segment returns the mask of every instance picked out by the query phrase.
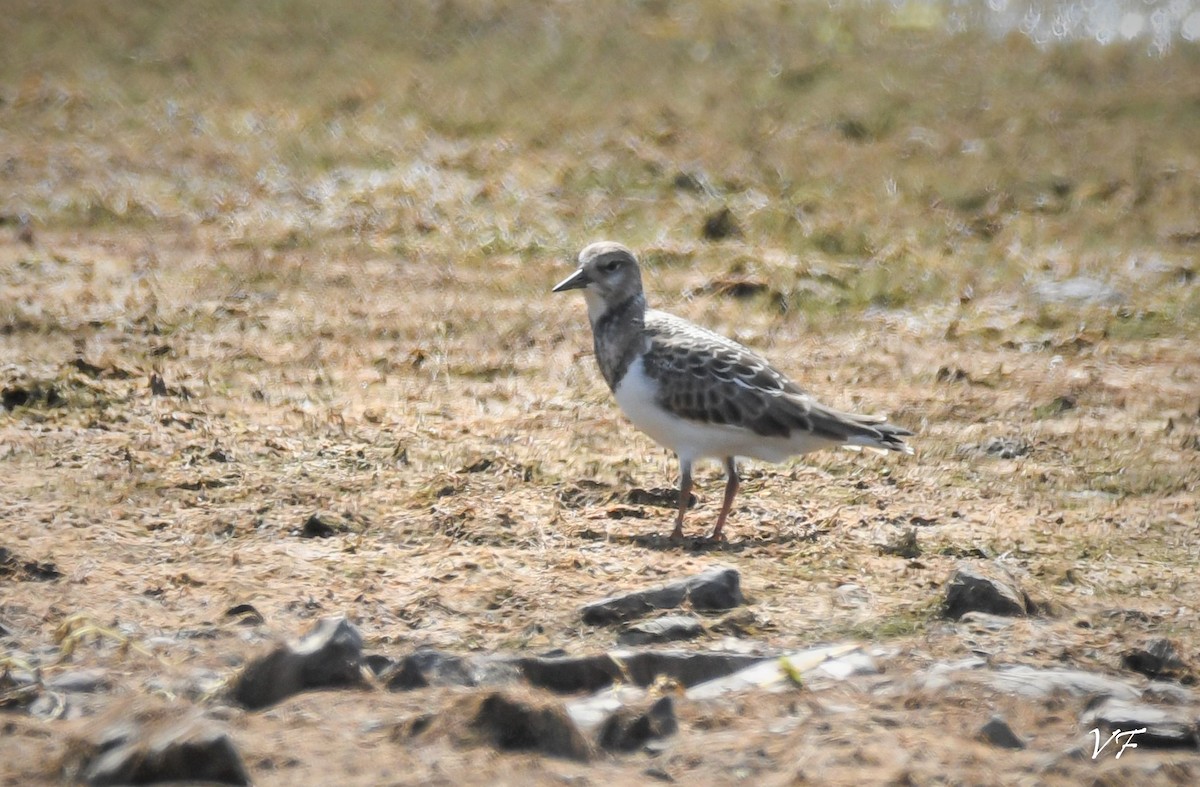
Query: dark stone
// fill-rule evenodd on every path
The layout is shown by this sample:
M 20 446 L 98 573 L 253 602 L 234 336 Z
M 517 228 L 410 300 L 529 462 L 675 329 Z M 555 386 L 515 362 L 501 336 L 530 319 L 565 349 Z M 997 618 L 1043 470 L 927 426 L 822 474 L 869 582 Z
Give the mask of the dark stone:
M 430 649 L 420 649 L 396 662 L 379 655 L 376 674 L 391 691 L 410 690 L 433 686 L 504 686 L 523 680 L 532 686 L 566 694 L 595 691 L 621 682 L 631 682 L 639 686 L 649 686 L 660 676 L 667 676 L 686 686 L 725 676 L 763 660 L 765 657 L 722 652 L 716 653 L 673 651 L 618 651 L 587 656 L 484 656 L 473 658 L 454 655 Z
M 30 391 L 24 388 L 18 387 L 5 387 L 0 394 L 0 401 L 5 409 L 10 411 L 18 407 L 26 405 L 32 397 Z
M 913 527 L 901 534 L 891 541 L 880 546 L 880 550 L 884 554 L 896 556 L 911 560 L 921 556 L 922 551 L 918 543 L 917 530 Z
M 467 725 L 497 749 L 504 751 L 537 751 L 553 757 L 563 757 L 585 762 L 592 757 L 592 747 L 560 704 L 503 692 L 492 692 L 481 699 Z
M 399 665 L 395 659 L 382 654 L 369 654 L 364 656 L 363 663 L 370 672 L 377 678 L 391 674 Z
M 1002 717 L 994 716 L 979 730 L 978 737 L 982 740 L 996 747 L 1010 749 L 1025 749 L 1027 744 L 1016 734 Z
M 672 186 L 678 190 L 699 193 L 705 192 L 711 194 L 715 192 L 706 174 L 701 171 L 681 171 L 676 173 L 672 180 Z
M 741 237 L 743 231 L 731 210 L 726 206 L 706 216 L 702 228 L 702 236 L 705 240 L 714 241 L 721 240 L 731 237 Z
M 417 689 L 429 686 L 497 686 L 517 682 L 521 677 L 520 668 L 511 657 L 484 656 L 476 658 L 464 657 L 422 647 L 405 657 L 380 676 L 389 690 L 397 691 Z
M 436 651 L 423 649 L 416 651 L 403 659 L 397 671 L 388 682 L 388 688 L 395 690 L 419 688 L 431 685 L 475 686 L 477 682 L 468 663 L 461 657 Z
M 989 614 L 1009 616 L 1023 616 L 1032 611 L 1028 598 L 1017 589 L 999 580 L 985 576 L 968 567 L 963 566 L 958 568 L 948 584 L 944 605 L 944 613 L 947 618 L 957 619 L 967 612 L 981 612 Z
M 949 544 L 940 548 L 936 553 L 943 556 L 961 559 L 971 559 L 986 560 L 994 556 L 990 554 L 984 549 L 976 546 L 969 547 L 965 547 L 953 544 Z
M 633 751 L 651 740 L 664 738 L 677 732 L 678 726 L 674 708 L 674 701 L 671 696 L 662 696 L 647 709 L 640 712 L 631 708 L 620 708 L 607 718 L 601 727 L 598 738 L 599 745 L 604 749 L 616 751 Z
M 771 288 L 766 282 L 744 278 L 723 277 L 711 281 L 704 289 L 713 294 L 724 297 L 745 300 L 757 297 L 766 294 L 772 294 L 778 299 L 779 293 Z
M 714 567 L 696 576 L 657 587 L 608 598 L 585 605 L 581 610 L 583 622 L 594 625 L 605 624 L 634 619 L 656 609 L 669 609 L 678 607 L 688 601 L 695 610 L 727 610 L 745 603 L 740 588 L 740 577 L 736 569 L 729 567 Z
M 647 514 L 644 509 L 621 506 L 615 506 L 608 509 L 606 513 L 608 518 L 616 520 L 629 519 L 647 519 Z
M 958 367 L 940 366 L 935 375 L 936 382 L 958 382 L 962 381 L 973 382 L 968 372 Z
M 497 463 L 492 458 L 486 457 L 482 457 L 460 469 L 460 473 L 478 473 L 483 472 L 493 467 Z
M 696 617 L 676 615 L 662 617 L 633 624 L 618 636 L 619 644 L 628 646 L 667 642 L 692 639 L 703 634 L 705 629 Z
M 672 678 L 686 687 L 729 675 L 763 660 L 762 656 L 721 653 L 646 650 L 642 651 L 621 651 L 583 657 L 545 658 L 519 658 L 515 660 L 529 684 L 560 693 L 594 692 L 620 681 L 644 687 L 651 685 L 660 675 Z
M 1124 667 L 1153 679 L 1162 676 L 1174 676 L 1187 671 L 1185 666 L 1173 644 L 1164 637 L 1152 641 L 1143 648 L 1135 648 L 1123 654 L 1122 661 Z
M 394 691 L 405 691 L 423 688 L 431 685 L 429 680 L 414 664 L 411 658 L 406 658 L 390 673 L 385 684 L 388 689 Z M 461 685 L 471 685 L 465 682 Z
M 69 364 L 81 373 L 92 378 L 99 378 L 103 376 L 106 368 L 89 362 L 85 359 L 81 357 L 77 357 Z
M 225 611 L 223 617 L 231 619 L 242 625 L 259 625 L 264 624 L 265 620 L 261 613 L 253 606 L 247 603 L 243 603 L 234 606 Z
M 203 782 L 248 786 L 250 780 L 239 754 L 227 732 L 195 715 L 183 717 L 158 721 L 123 720 L 104 730 L 83 756 L 79 771 L 82 782 L 92 785 L 148 784 L 162 782 Z
M 7 548 L 0 546 L 0 578 L 11 578 L 17 581 L 52 581 L 60 578 L 62 574 L 53 563 L 21 560 L 17 555 Z
M 280 646 L 262 658 L 248 665 L 237 680 L 232 691 L 233 700 L 252 710 L 267 707 L 299 691 L 325 687 L 358 685 L 362 679 L 362 639 L 357 629 L 342 616 L 321 619 L 299 642 Z
M 1104 696 L 1091 703 L 1082 716 L 1081 723 L 1086 729 L 1103 728 L 1112 731 L 1146 730 L 1130 737 L 1130 742 L 1143 746 L 1155 748 L 1183 748 L 1200 749 L 1200 720 L 1195 715 L 1178 708 L 1166 708 Z
M 152 395 L 165 397 L 171 395 L 170 390 L 162 376 L 157 373 L 151 373 L 148 385 Z
M 981 449 L 985 454 L 1003 459 L 1015 459 L 1029 454 L 1032 448 L 1028 442 L 1018 438 L 1010 438 L 994 437 L 982 444 Z
M 301 538 L 329 538 L 339 533 L 346 532 L 348 528 L 336 518 L 328 514 L 314 513 L 305 521 L 300 532 Z

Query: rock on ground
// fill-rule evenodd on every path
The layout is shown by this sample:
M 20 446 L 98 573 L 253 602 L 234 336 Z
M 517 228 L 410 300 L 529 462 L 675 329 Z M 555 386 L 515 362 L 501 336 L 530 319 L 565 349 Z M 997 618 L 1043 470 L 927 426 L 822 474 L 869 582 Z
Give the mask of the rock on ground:
M 692 639 L 703 634 L 704 630 L 700 621 L 695 617 L 683 615 L 671 615 L 640 622 L 630 626 L 618 636 L 618 643 L 627 646 L 667 642 Z
M 202 782 L 248 786 L 250 779 L 241 758 L 228 733 L 214 722 L 205 718 L 193 707 L 147 706 L 122 707 L 91 723 L 71 748 L 66 762 L 68 773 L 90 785 L 148 784 L 162 782 Z
M 235 701 L 249 709 L 261 709 L 305 689 L 356 685 L 361 682 L 363 659 L 361 633 L 341 615 L 322 619 L 298 642 L 281 645 L 270 653 L 247 666 L 234 685 L 232 695 Z
M 1151 641 L 1140 647 L 1134 648 L 1123 654 L 1122 663 L 1125 668 L 1138 672 L 1152 679 L 1162 676 L 1168 677 L 1180 675 L 1187 671 L 1187 666 L 1180 657 L 1176 648 L 1172 642 L 1164 638 L 1160 638 Z
M 581 611 L 583 622 L 594 625 L 608 624 L 637 618 L 657 609 L 670 609 L 678 607 L 688 601 L 695 610 L 727 610 L 743 604 L 745 600 L 740 590 L 740 575 L 735 568 L 718 566 L 709 569 L 696 576 L 659 586 L 608 598 L 585 605 Z
M 999 748 L 1016 749 L 1025 749 L 1027 744 L 1018 736 L 1001 716 L 994 716 L 981 727 L 978 736 L 981 740 Z
M 542 692 L 527 690 L 502 690 L 475 693 L 461 698 L 431 719 L 423 720 L 417 735 L 427 738 L 448 737 L 459 746 L 488 745 L 502 751 L 526 751 L 586 762 L 593 757 L 593 747 L 577 727 L 560 700 Z
M 969 612 L 979 612 L 996 615 L 1023 616 L 1034 611 L 1033 606 L 1026 595 L 1013 584 L 985 575 L 970 567 L 959 566 L 948 583 L 944 604 L 944 613 L 948 618 L 957 619 Z
M 658 698 L 648 708 L 622 707 L 611 714 L 601 727 L 598 739 L 599 745 L 604 749 L 618 751 L 633 751 L 651 740 L 663 738 L 674 734 L 678 729 L 673 698 L 669 695 Z
M 525 678 L 530 684 L 560 693 L 591 692 L 619 682 L 648 686 L 661 676 L 673 679 L 685 686 L 691 686 L 725 676 L 762 661 L 764 657 L 721 652 L 700 652 L 645 650 L 619 650 L 587 657 L 521 658 L 516 662 Z

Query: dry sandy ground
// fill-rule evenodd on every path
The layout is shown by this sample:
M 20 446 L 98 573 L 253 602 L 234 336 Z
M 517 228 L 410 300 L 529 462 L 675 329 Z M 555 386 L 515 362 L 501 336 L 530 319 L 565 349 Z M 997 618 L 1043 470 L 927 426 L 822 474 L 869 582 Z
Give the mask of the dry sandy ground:
M 352 13 L 320 0 L 99 4 L 12 0 L 0 16 L 0 784 L 28 785 L 68 779 L 72 736 L 101 716 L 146 703 L 201 710 L 228 728 L 256 784 L 576 783 L 1051 784 L 1196 783 L 1198 752 L 1141 748 L 1093 757 L 1082 696 L 1024 699 L 972 683 L 934 691 L 920 677 L 947 661 L 1074 668 L 1146 685 L 1123 655 L 1165 636 L 1184 660 L 1171 685 L 1190 692 L 1200 660 L 1200 286 L 1196 259 L 1200 241 L 1200 58 L 1187 42 L 1148 56 L 1145 43 L 1037 47 L 1021 35 L 945 34 L 946 19 L 885 3 L 665 2 L 606 4 L 456 0 L 425 4 L 361 0 Z M 617 630 L 581 623 L 580 604 L 721 565 L 737 567 L 748 602 L 735 627 L 705 615 L 706 635 L 678 647 L 770 653 L 855 641 L 874 651 L 879 674 L 678 704 L 681 730 L 654 749 L 581 763 L 405 734 L 415 716 L 440 711 L 468 690 L 306 692 L 259 713 L 229 707 L 221 689 L 251 659 L 330 614 L 348 615 L 372 652 L 398 657 L 424 645 L 456 653 L 598 653 L 614 646 Z M 756 347 L 831 406 L 885 414 L 916 432 L 914 457 L 829 452 L 780 465 L 749 464 L 724 545 L 707 544 L 724 485 L 717 467 L 701 469 L 685 545 L 669 543 L 672 511 L 631 492 L 673 487 L 677 462 L 624 422 L 595 368 L 582 299 L 549 293 L 581 246 L 607 236 L 641 252 L 651 301 Z M 1040 614 L 1003 623 L 952 623 L 940 614 L 948 577 L 961 565 L 1010 574 L 1039 605 Z M 90 693 L 22 692 L 11 680 L 38 671 L 43 681 L 100 679 Z M 975 739 L 998 713 L 1030 744 L 1014 752 Z M 340 530 L 330 538 L 303 538 L 304 522 L 320 511 Z M 705 220 L 728 208 L 736 233 L 705 239 Z M 243 604 L 262 615 L 254 626 L 226 614 Z
M 10 668 L 34 661 L 46 676 L 93 666 L 105 670 L 107 689 L 71 700 L 66 716 L 88 715 L 146 694 L 221 709 L 217 685 L 274 638 L 297 636 L 318 616 L 344 612 L 361 628 L 371 651 L 401 655 L 422 644 L 455 651 L 594 652 L 613 645 L 614 631 L 579 623 L 580 603 L 723 563 L 739 568 L 753 617 L 740 638 L 713 632 L 688 647 L 802 648 L 821 641 L 859 640 L 879 647 L 883 674 L 865 683 L 681 705 L 682 730 L 661 752 L 606 757 L 588 764 L 406 740 L 395 729 L 451 692 L 352 691 L 302 695 L 262 713 L 222 710 L 256 783 L 549 783 L 636 783 L 658 774 L 683 782 L 972 783 L 1188 782 L 1200 772 L 1197 753 L 1130 750 L 1121 759 L 1059 756 L 1091 739 L 1078 723 L 1082 699 L 1028 701 L 987 691 L 924 692 L 905 681 L 934 662 L 982 654 L 996 664 L 1064 665 L 1122 675 L 1121 653 L 1155 636 L 1169 635 L 1187 661 L 1197 655 L 1196 495 L 1200 352 L 1186 341 L 1114 341 L 1083 335 L 1055 347 L 952 342 L 939 322 L 880 310 L 825 336 L 806 335 L 802 323 L 725 296 L 671 297 L 723 274 L 700 265 L 674 267 L 651 277 L 662 301 L 763 348 L 822 397 L 841 406 L 885 411 L 918 433 L 915 458 L 832 453 L 782 466 L 753 466 L 734 513 L 728 545 L 669 544 L 670 510 L 625 502 L 629 489 L 672 485 L 675 460 L 624 425 L 593 367 L 582 302 L 526 293 L 549 287 L 564 269 L 556 258 L 464 270 L 392 257 L 279 252 L 266 259 L 201 236 L 46 233 L 30 247 L 9 236 L 0 250 L 6 288 L 25 315 L 0 335 L 5 389 L 27 391 L 26 405 L 0 413 L 2 545 L 15 557 L 0 583 Z M 1051 612 L 995 631 L 939 619 L 940 588 L 959 562 L 1006 568 Z M 5 713 L 0 748 L 4 783 L 54 782 L 74 721 L 35 719 L 15 709 Z M 1015 753 L 973 740 L 975 730 L 999 711 L 1031 744 Z M 715 468 L 702 477 L 689 531 L 706 533 L 719 503 L 721 480 Z M 339 514 L 348 532 L 324 540 L 298 537 L 305 519 L 317 510 Z M 997 436 L 1029 446 L 1028 454 L 1007 460 L 974 448 Z M 880 549 L 914 527 L 921 555 L 906 560 Z M 266 624 L 246 628 L 223 614 L 243 602 L 261 611 Z M 226 285 L 267 267 L 266 283 L 249 289 Z M 1094 481 L 1108 472 L 1131 487 L 1106 493 Z

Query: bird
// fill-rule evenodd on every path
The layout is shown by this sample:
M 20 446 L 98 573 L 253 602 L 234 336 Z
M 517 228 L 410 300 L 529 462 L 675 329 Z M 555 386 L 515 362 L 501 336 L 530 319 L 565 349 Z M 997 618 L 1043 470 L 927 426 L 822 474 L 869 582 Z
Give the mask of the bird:
M 579 251 L 576 270 L 552 288 L 553 293 L 582 289 L 593 334 L 594 354 L 600 371 L 621 410 L 633 425 L 678 457 L 680 471 L 678 509 L 671 541 L 683 540 L 684 515 L 691 497 L 693 464 L 702 459 L 721 460 L 727 476 L 723 502 L 710 540 L 724 541 L 723 530 L 739 488 L 738 457 L 776 462 L 829 447 L 869 448 L 912 454 L 912 448 L 902 440 L 914 432 L 889 422 L 884 417 L 843 412 L 821 404 L 758 353 L 726 337 L 674 315 L 648 307 L 639 262 L 629 247 L 613 241 L 598 241 Z

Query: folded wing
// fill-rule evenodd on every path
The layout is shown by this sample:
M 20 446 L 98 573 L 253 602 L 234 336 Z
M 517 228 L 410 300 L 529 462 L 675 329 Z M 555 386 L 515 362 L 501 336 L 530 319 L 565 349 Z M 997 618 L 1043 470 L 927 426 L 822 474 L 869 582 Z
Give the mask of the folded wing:
M 738 426 L 763 436 L 789 438 L 798 430 L 837 444 L 865 446 L 912 453 L 900 438 L 912 432 L 888 423 L 883 418 L 841 412 L 822 405 L 756 353 L 735 342 L 663 312 L 647 312 L 647 346 L 644 361 L 646 373 L 660 383 L 659 403 L 685 419 Z

